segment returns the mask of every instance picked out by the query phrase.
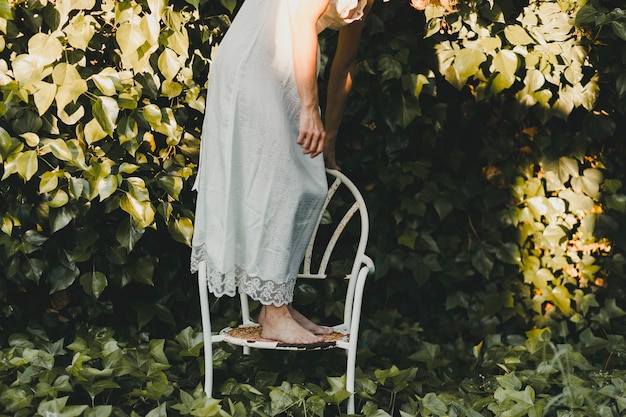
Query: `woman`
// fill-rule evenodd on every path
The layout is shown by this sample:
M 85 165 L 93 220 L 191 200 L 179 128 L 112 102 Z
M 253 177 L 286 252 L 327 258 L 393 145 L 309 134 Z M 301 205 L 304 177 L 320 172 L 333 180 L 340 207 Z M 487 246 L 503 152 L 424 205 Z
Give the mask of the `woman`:
M 318 156 L 323 152 L 326 166 L 337 169 L 334 154 L 335 140 L 350 88 L 363 21 L 374 0 L 247 0 L 242 6 L 222 42 L 212 64 L 207 97 L 207 112 L 204 120 L 199 171 L 194 189 L 198 191 L 191 263 L 192 271 L 197 271 L 199 262 L 205 260 L 209 290 L 218 297 L 243 291 L 263 305 L 258 321 L 262 326 L 262 337 L 287 343 L 318 343 L 331 329 L 314 324 L 292 307 L 292 302 L 296 276 L 327 191 L 324 159 Z M 327 28 L 339 30 L 337 49 L 330 72 L 325 128 L 320 116 L 317 79 L 318 57 L 318 33 Z

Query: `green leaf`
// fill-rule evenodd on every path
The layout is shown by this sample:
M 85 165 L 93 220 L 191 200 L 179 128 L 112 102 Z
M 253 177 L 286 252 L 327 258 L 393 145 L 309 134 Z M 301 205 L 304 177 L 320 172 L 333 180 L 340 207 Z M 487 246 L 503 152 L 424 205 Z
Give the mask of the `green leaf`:
M 47 171 L 42 174 L 39 186 L 39 193 L 42 194 L 47 193 L 51 191 L 56 189 L 58 185 L 59 171 Z
M 427 393 L 421 401 L 422 406 L 429 411 L 435 415 L 445 415 L 447 411 L 447 408 L 444 402 L 437 398 L 437 394 L 430 392 L 432 393 Z
M 200 355 L 200 351 L 203 345 L 203 336 L 201 332 L 195 332 L 191 327 L 187 327 L 175 336 L 175 340 L 179 343 L 181 348 L 180 355 L 183 356 L 190 356 L 197 357 Z
M 106 276 L 101 272 L 97 271 L 94 271 L 83 274 L 80 278 L 80 282 L 85 292 L 86 293 L 95 297 L 98 298 L 107 286 L 108 282 Z
M 555 304 L 565 315 L 570 315 L 571 311 L 571 303 L 572 295 L 569 291 L 565 286 L 557 286 L 552 289 L 552 297 Z
M 40 32 L 33 35 L 28 42 L 28 48 L 29 52 L 32 56 L 36 56 L 41 66 L 44 66 L 50 64 L 60 59 L 64 50 L 63 46 L 59 40 L 60 32 L 55 32 L 51 34 L 46 34 Z
M 535 41 L 528 33 L 523 27 L 515 24 L 510 24 L 505 27 L 504 32 L 506 39 L 512 44 L 517 46 L 521 46 L 535 44 Z
M 13 20 L 13 15 L 11 7 L 9 0 L 0 0 L 0 18 L 5 19 L 10 21 Z
M 84 411 L 84 417 L 109 417 L 111 414 L 113 409 L 111 405 L 100 405 L 93 408 L 89 408 Z
M 72 102 L 76 102 L 79 97 L 88 90 L 87 84 L 86 82 L 79 73 L 74 65 L 71 65 L 64 62 L 60 62 L 54 68 L 52 74 L 53 81 L 58 87 L 56 98 L 57 105 L 60 111 L 64 109 L 66 105 Z
M 380 81 L 382 82 L 393 79 L 401 79 L 403 71 L 402 66 L 399 62 L 390 55 L 384 53 L 378 60 L 377 64 L 377 68 L 381 75 L 379 76 L 381 77 Z
M 23 178 L 25 182 L 31 179 L 38 169 L 38 159 L 36 151 L 30 150 L 19 154 L 15 160 L 16 168 L 18 174 Z
M 178 73 L 181 68 L 181 66 L 178 55 L 171 49 L 165 48 L 158 58 L 158 67 L 161 73 L 165 78 L 165 80 L 173 80 Z
M 461 80 L 465 80 L 471 76 L 475 75 L 478 71 L 481 64 L 486 61 L 486 55 L 481 51 L 468 48 L 459 50 L 455 57 L 454 66 Z
M 154 222 L 155 210 L 152 204 L 148 201 L 141 201 L 134 197 L 131 193 L 125 192 L 120 201 L 120 208 L 130 214 L 137 223 L 139 228 L 144 228 L 149 226 Z
M 118 180 L 116 175 L 108 175 L 99 179 L 96 184 L 96 188 L 101 201 L 105 200 L 113 194 L 117 190 L 118 184 Z
M 220 2 L 231 14 L 233 13 L 236 6 L 236 0 L 220 0 Z
M 515 80 L 515 74 L 518 67 L 519 61 L 516 53 L 510 50 L 500 50 L 493 59 L 493 63 L 494 69 L 502 75 L 502 79 L 500 87 L 496 92 L 502 91 L 502 90 L 511 86 Z
M 61 207 L 61 208 L 50 211 L 49 219 L 50 225 L 51 233 L 54 233 L 62 229 L 68 225 L 72 221 L 74 217 L 72 210 L 67 207 Z
M 67 288 L 74 283 L 80 272 L 76 266 L 74 265 L 68 268 L 62 265 L 54 265 L 49 274 L 48 279 L 51 286 L 50 294 L 63 290 Z
M 172 237 L 177 241 L 183 243 L 188 246 L 191 247 L 192 238 L 194 229 L 192 220 L 186 217 L 181 217 L 179 218 L 175 218 L 168 222 L 168 229 Z
M 38 111 L 39 116 L 43 116 L 47 112 L 55 98 L 57 93 L 57 85 L 43 81 L 35 81 L 30 89 L 34 91 L 33 95 L 34 101 Z
M 180 193 L 183 188 L 183 180 L 181 177 L 173 175 L 166 175 L 160 176 L 157 180 L 159 185 L 164 188 L 167 193 L 172 197 L 177 200 L 178 200 Z
M 42 148 L 41 152 L 44 154 L 50 152 L 58 159 L 62 161 L 72 161 L 74 157 L 67 144 L 63 139 L 45 139 L 43 142 L 44 146 Z
M 116 127 L 117 118 L 119 113 L 119 107 L 117 101 L 111 97 L 103 96 L 99 96 L 96 100 L 92 108 L 92 110 L 94 117 L 98 122 L 102 128 L 108 135 L 112 135 Z

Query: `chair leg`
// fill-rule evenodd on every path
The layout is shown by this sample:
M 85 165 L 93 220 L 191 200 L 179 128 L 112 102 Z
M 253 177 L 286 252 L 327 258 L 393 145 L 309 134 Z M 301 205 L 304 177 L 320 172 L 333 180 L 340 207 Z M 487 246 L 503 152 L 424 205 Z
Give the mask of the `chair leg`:
M 208 290 L 206 276 L 206 267 L 203 261 L 199 264 L 198 277 L 198 283 L 200 299 L 201 310 L 202 326 L 204 345 L 205 373 L 205 379 L 204 390 L 208 397 L 212 397 L 213 373 L 212 335 L 210 318 Z
M 347 366 L 346 373 L 346 390 L 351 394 L 348 400 L 347 411 L 348 414 L 355 414 L 355 379 L 356 357 L 356 350 L 351 348 L 348 352 Z

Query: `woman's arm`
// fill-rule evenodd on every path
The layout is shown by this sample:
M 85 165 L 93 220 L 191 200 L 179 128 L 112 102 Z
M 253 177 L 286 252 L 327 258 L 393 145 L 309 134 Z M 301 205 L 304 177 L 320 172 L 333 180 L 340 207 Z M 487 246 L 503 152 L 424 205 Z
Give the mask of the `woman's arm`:
M 325 134 L 319 111 L 319 105 L 317 75 L 317 62 L 318 38 L 316 26 L 319 18 L 328 6 L 330 0 L 299 0 L 297 8 L 292 16 L 292 38 L 295 79 L 301 103 L 301 112 L 299 128 L 300 132 L 297 141 L 303 148 L 304 153 L 314 157 L 320 154 L 323 150 Z
M 338 132 L 345 109 L 349 93 L 351 89 L 356 60 L 357 51 L 363 26 L 363 18 L 341 29 L 339 33 L 337 48 L 332 63 L 328 83 L 325 117 L 326 135 L 323 152 L 327 168 L 339 169 L 335 157 L 335 145 Z M 366 16 L 372 6 L 373 0 L 369 0 L 365 10 Z

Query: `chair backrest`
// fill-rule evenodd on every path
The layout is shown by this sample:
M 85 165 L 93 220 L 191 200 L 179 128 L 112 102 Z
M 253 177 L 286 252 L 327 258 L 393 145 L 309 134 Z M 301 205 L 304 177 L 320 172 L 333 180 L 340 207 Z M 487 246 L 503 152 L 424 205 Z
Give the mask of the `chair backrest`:
M 369 219 L 367 209 L 363 198 L 355 184 L 345 175 L 341 171 L 326 169 L 330 182 L 326 199 L 322 210 L 317 220 L 313 235 L 307 247 L 301 269 L 298 278 L 323 279 L 328 277 L 329 264 L 339 239 L 346 230 L 347 226 L 356 215 L 360 220 L 360 227 L 356 241 L 356 250 L 350 253 L 351 264 L 350 273 L 342 277 L 349 280 L 346 296 L 344 312 L 344 323 L 349 329 L 352 316 L 352 312 L 355 294 L 356 278 L 361 267 L 365 265 L 373 267 L 371 259 L 365 253 L 369 231 Z M 334 199 L 341 193 L 341 198 L 346 199 L 341 206 L 347 208 L 341 219 L 337 218 L 332 221 L 332 229 L 330 237 L 320 236 L 320 225 L 324 223 L 328 216 L 328 209 Z M 240 292 L 241 310 L 244 325 L 252 323 L 249 314 L 248 298 L 245 293 Z
M 326 169 L 331 181 L 326 199 L 316 225 L 315 230 L 307 248 L 301 270 L 298 278 L 324 279 L 328 277 L 329 264 L 339 239 L 344 233 L 349 223 L 355 216 L 359 218 L 360 222 L 356 245 L 356 250 L 351 253 L 352 264 L 350 269 L 350 273 L 345 275 L 345 278 L 350 280 L 346 296 L 344 314 L 344 324 L 349 326 L 351 318 L 354 297 L 356 277 L 362 265 L 372 263 L 365 253 L 369 232 L 369 218 L 365 201 L 355 184 L 345 175 L 340 171 Z M 345 209 L 345 213 L 332 221 L 332 233 L 328 239 L 320 239 L 319 233 L 321 225 L 328 214 L 327 209 L 342 187 L 348 192 L 341 193 L 342 198 L 348 199 L 341 204 Z M 322 254 L 317 263 L 313 259 L 315 253 Z

